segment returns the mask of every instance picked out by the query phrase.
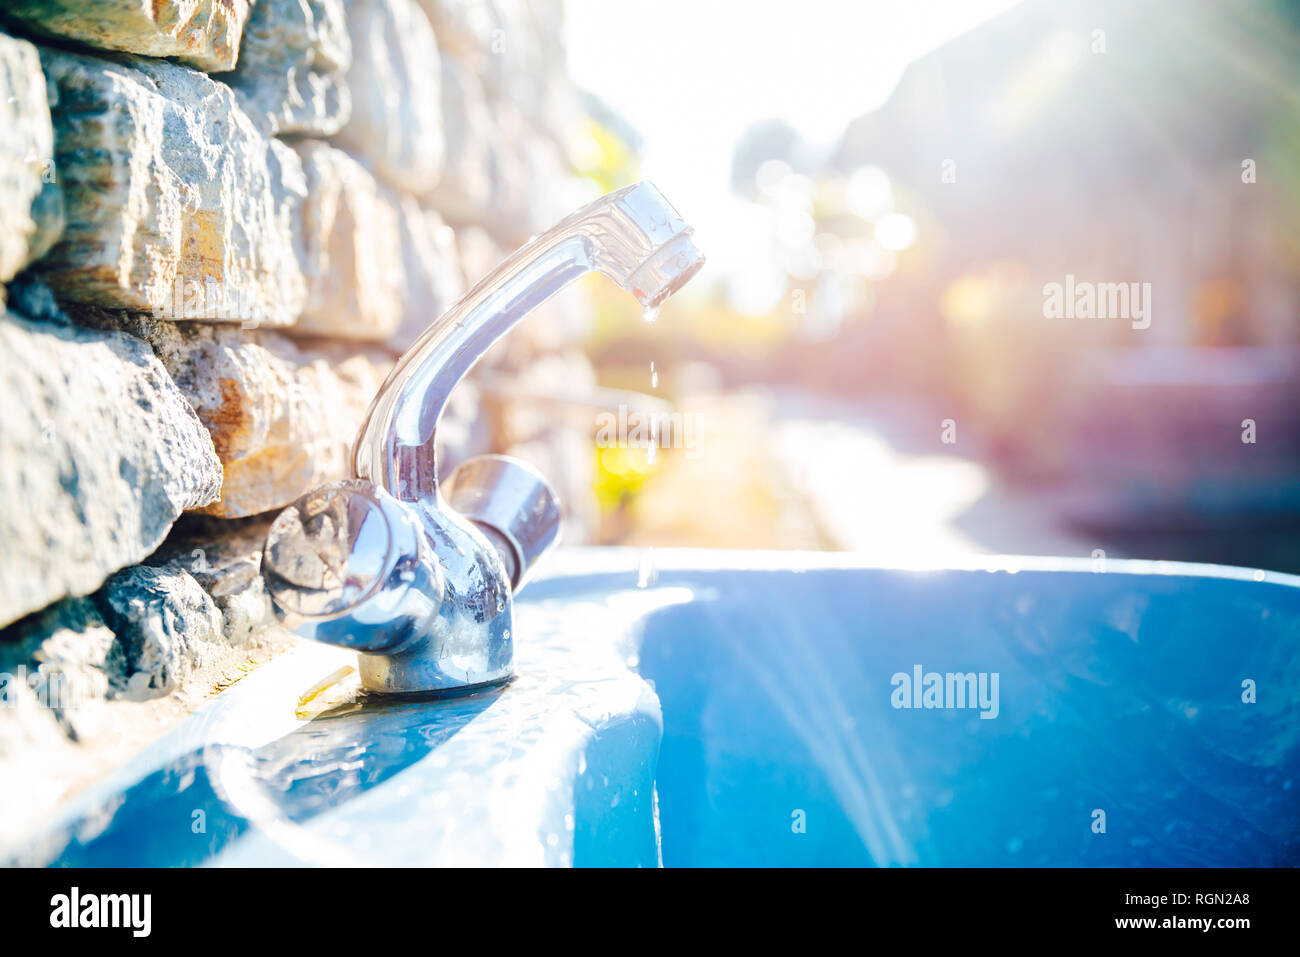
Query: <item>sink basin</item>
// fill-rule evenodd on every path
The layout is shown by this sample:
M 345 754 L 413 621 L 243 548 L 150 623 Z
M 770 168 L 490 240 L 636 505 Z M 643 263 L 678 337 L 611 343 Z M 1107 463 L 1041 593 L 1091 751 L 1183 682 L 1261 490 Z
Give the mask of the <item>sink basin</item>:
M 370 701 L 348 698 L 306 720 L 296 710 L 305 691 L 356 660 L 340 649 L 305 642 L 218 696 L 128 765 L 66 805 L 28 845 L 3 852 L 12 863 L 80 865 L 640 865 L 644 866 L 927 865 L 1243 866 L 1300 864 L 1300 723 L 1292 708 L 1300 690 L 1300 579 L 1252 570 L 1158 562 L 1108 561 L 1102 574 L 1087 560 L 997 558 L 963 567 L 904 569 L 870 566 L 841 554 L 573 549 L 556 554 L 517 602 L 518 677 L 509 685 L 449 699 Z M 954 700 L 949 681 L 932 700 L 904 685 L 917 670 L 970 676 L 994 701 Z

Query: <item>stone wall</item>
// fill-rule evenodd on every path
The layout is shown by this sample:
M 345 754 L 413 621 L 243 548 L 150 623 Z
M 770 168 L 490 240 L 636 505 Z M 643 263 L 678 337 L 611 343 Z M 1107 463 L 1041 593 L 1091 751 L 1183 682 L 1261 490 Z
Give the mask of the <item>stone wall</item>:
M 121 734 L 142 701 L 180 712 L 291 640 L 275 626 L 259 573 L 261 539 L 274 512 L 309 488 L 346 474 L 349 447 L 366 407 L 402 349 L 502 256 L 567 211 L 570 180 L 565 150 L 578 109 L 563 66 L 560 0 L 8 0 L 0 20 L 0 406 L 0 779 L 26 779 L 27 789 L 0 788 L 0 846 L 71 785 L 97 739 Z M 484 451 L 520 451 L 555 478 L 572 510 L 565 538 L 580 541 L 591 484 L 589 438 L 540 414 L 522 434 L 502 383 L 526 379 L 531 393 L 592 378 L 576 343 L 584 325 L 581 305 L 568 293 L 500 345 L 455 395 L 440 437 L 445 466 Z

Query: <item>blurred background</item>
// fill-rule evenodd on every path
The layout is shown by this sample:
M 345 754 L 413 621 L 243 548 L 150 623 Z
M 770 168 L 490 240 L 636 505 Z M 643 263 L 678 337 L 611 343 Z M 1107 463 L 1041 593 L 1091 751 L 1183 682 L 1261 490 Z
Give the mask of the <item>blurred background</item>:
M 695 227 L 709 266 L 650 322 L 626 295 L 595 277 L 579 293 L 590 305 L 585 348 L 602 388 L 646 395 L 617 401 L 593 421 L 598 541 L 615 545 L 857 549 L 897 563 L 984 552 L 1194 560 L 1300 572 L 1300 315 L 1300 6 L 1278 0 L 1231 4 L 1206 0 L 919 0 L 913 3 L 825 3 L 729 5 L 667 0 L 610 5 L 572 0 L 566 4 L 566 55 L 587 116 L 569 150 L 592 195 L 644 177 L 656 183 Z M 1097 309 L 1052 310 L 1050 286 L 1103 288 Z M 1109 303 L 1102 284 L 1123 284 L 1133 300 Z

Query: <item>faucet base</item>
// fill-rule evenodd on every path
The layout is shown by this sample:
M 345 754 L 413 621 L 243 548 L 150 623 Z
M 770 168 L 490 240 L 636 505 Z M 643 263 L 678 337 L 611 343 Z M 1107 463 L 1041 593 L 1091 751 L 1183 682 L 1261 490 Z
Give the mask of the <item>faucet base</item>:
M 389 651 L 357 650 L 362 688 L 379 693 L 436 692 L 503 681 L 513 677 L 513 608 L 509 576 L 502 557 L 472 521 L 451 511 L 422 502 L 409 505 L 424 530 L 429 549 L 438 556 L 447 585 L 443 601 L 418 630 L 422 637 Z
M 366 692 L 386 695 L 401 694 L 443 695 L 469 689 L 479 689 L 511 681 L 515 676 L 512 662 L 496 672 L 486 672 L 472 668 L 458 669 L 430 648 L 427 653 L 415 651 L 393 656 L 362 654 L 358 656 L 361 685 Z
M 512 674 L 504 678 L 468 685 L 464 685 L 432 690 L 389 692 L 362 688 L 362 696 L 371 695 L 385 702 L 415 702 L 451 700 L 489 692 L 498 692 L 511 684 L 516 676 Z

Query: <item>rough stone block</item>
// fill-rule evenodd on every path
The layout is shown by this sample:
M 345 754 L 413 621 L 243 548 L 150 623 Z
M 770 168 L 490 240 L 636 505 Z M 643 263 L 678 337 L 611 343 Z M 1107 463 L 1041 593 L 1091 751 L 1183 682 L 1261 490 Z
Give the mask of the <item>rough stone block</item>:
M 465 290 L 454 233 L 438 214 L 412 197 L 403 197 L 400 208 L 401 218 L 402 257 L 404 277 L 401 325 L 390 341 L 390 345 L 404 350 L 461 297 Z
M 111 572 L 137 561 L 154 551 L 182 511 L 212 503 L 220 493 L 221 469 L 206 429 L 145 343 L 120 333 L 67 328 L 27 321 L 11 314 L 0 315 L 0 392 L 7 398 L 0 410 L 0 569 L 0 625 L 66 596 L 92 593 Z
M 259 0 L 245 29 L 237 70 L 217 77 L 235 89 L 245 110 L 270 133 L 327 136 L 335 134 L 351 116 L 351 100 L 345 77 L 352 58 L 343 0 Z
M 397 330 L 403 314 L 403 253 L 396 197 L 381 188 L 372 175 L 351 156 L 324 143 L 308 141 L 298 146 L 308 185 L 308 197 L 302 208 L 303 265 L 309 289 L 305 309 L 297 324 L 297 331 L 316 335 L 382 341 Z
M 47 98 L 47 88 L 37 49 L 31 44 L 0 33 L 0 129 L 5 130 L 0 142 L 0 282 L 8 282 L 25 264 L 47 252 L 63 227 L 62 203 L 53 156 L 53 132 Z
M 117 679 L 119 695 L 132 700 L 145 700 L 177 691 L 192 671 L 206 666 L 211 647 L 223 644 L 221 615 L 210 597 L 188 573 L 137 565 L 113 575 L 96 600 L 122 651 L 123 669 Z
M 233 69 L 238 58 L 242 31 L 249 17 L 251 0 L 8 0 L 2 15 L 38 35 L 74 41 L 94 48 L 158 57 L 171 57 L 196 68 L 211 71 Z
M 366 410 L 391 366 L 391 354 L 378 350 L 321 342 L 300 346 L 283 335 L 269 331 L 250 332 L 226 325 L 161 323 L 144 317 L 122 317 L 130 330 L 147 339 L 210 433 L 224 472 L 220 499 L 203 510 L 209 514 L 230 518 L 249 516 L 276 509 L 322 483 L 347 476 L 351 446 Z
M 170 319 L 210 319 L 261 325 L 290 325 L 301 312 L 306 292 L 295 243 L 296 222 L 306 190 L 299 159 L 289 147 L 263 134 L 237 103 L 232 89 L 206 75 L 171 63 L 132 58 L 117 62 L 44 49 L 41 60 L 58 97 L 54 110 L 57 167 L 68 219 L 63 237 L 41 264 L 42 275 L 61 301 L 148 312 Z
M 352 117 L 336 136 L 338 143 L 360 158 L 394 188 L 423 196 L 435 187 L 442 172 L 445 150 L 441 108 L 439 54 L 433 31 L 424 12 L 411 0 L 353 0 L 348 9 L 348 23 L 354 60 L 346 78 L 353 102 Z

